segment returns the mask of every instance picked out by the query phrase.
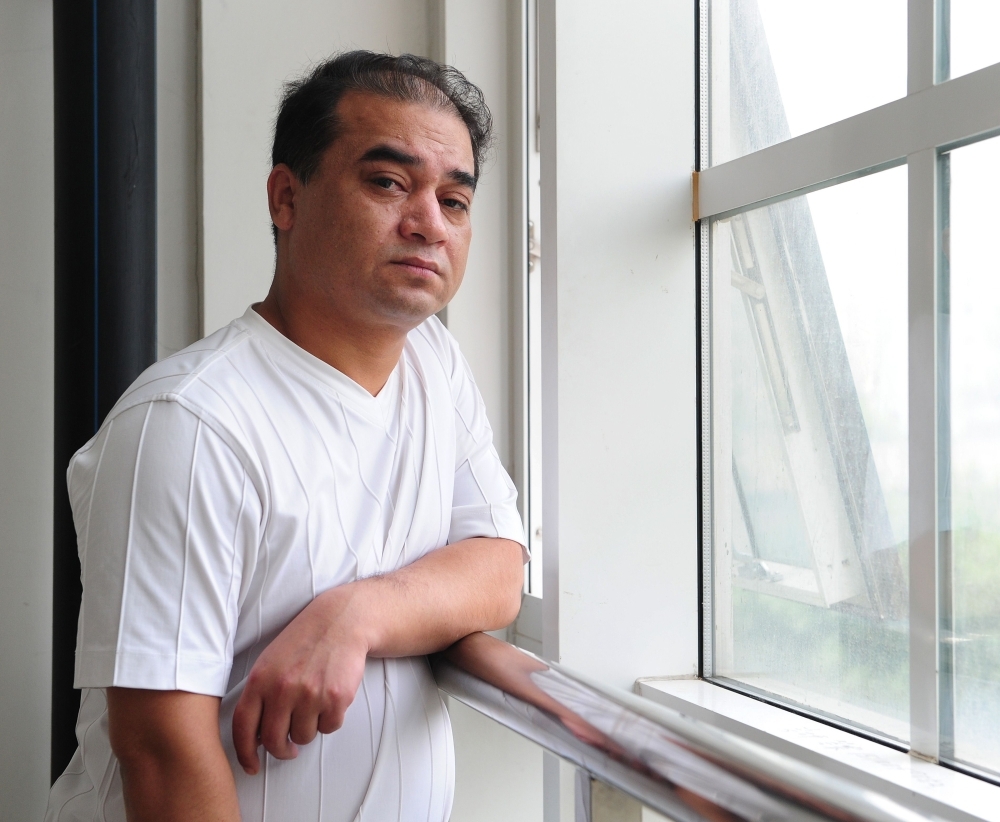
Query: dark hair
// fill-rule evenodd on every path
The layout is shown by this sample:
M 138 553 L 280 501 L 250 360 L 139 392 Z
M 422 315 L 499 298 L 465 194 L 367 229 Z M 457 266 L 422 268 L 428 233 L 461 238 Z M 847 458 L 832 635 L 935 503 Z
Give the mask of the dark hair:
M 272 151 L 272 164 L 286 163 L 302 183 L 307 183 L 316 170 L 326 149 L 338 138 L 341 126 L 336 110 L 341 97 L 350 90 L 453 109 L 468 128 L 474 159 L 474 178 L 478 181 L 482 164 L 492 143 L 492 118 L 481 90 L 456 69 L 429 59 L 409 54 L 397 56 L 358 50 L 338 54 L 318 65 L 304 77 L 286 84 L 275 123 Z

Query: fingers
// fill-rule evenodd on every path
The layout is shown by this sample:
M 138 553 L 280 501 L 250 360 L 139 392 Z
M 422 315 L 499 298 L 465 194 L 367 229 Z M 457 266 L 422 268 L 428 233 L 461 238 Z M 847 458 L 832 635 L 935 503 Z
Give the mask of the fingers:
M 238 760 L 247 773 L 252 775 L 260 772 L 259 746 L 278 759 L 294 759 L 298 753 L 298 745 L 310 744 L 318 733 L 332 733 L 342 726 L 346 712 L 353 702 L 365 670 L 366 650 L 363 646 L 343 648 L 337 642 L 317 643 L 311 639 L 305 645 L 293 629 L 297 626 L 294 620 L 274 641 L 254 664 L 233 714 L 233 740 Z
M 259 772 L 260 763 L 257 751 L 259 743 L 258 734 L 263 708 L 263 702 L 259 695 L 248 683 L 234 710 L 232 728 L 234 747 L 240 764 L 248 774 L 253 775 Z
M 238 702 L 233 715 L 233 739 L 238 761 L 248 774 L 254 775 L 260 771 L 259 748 L 262 744 L 266 751 L 276 758 L 286 760 L 297 758 L 298 751 L 296 743 L 305 744 L 315 736 L 317 723 L 315 711 L 310 719 L 308 711 L 302 712 L 293 739 L 289 739 L 293 714 L 286 701 L 275 698 L 265 699 L 255 680 L 251 678 Z M 313 731 L 310 737 L 307 732 L 311 723 Z
M 288 760 L 297 758 L 298 746 L 310 743 L 320 729 L 321 702 L 316 688 L 299 682 L 293 677 L 283 676 L 273 677 L 262 670 L 252 672 L 234 711 L 233 722 L 233 738 L 238 760 L 248 774 L 256 774 L 260 770 L 259 746 L 277 759 Z M 332 731 L 342 723 L 343 711 L 334 711 L 336 718 Z M 323 723 L 324 728 L 332 724 L 328 721 Z
M 304 689 L 292 712 L 289 736 L 292 741 L 299 745 L 306 745 L 313 741 L 318 733 L 329 734 L 339 729 L 343 724 L 346 711 L 353 700 L 350 696 L 328 692 L 322 698 L 314 691 Z
M 287 760 L 296 758 L 298 754 L 298 749 L 295 743 L 289 739 L 292 713 L 287 704 L 279 700 L 265 700 L 263 713 L 261 718 L 259 735 L 260 742 L 268 753 L 278 759 Z
M 344 719 L 344 712 L 329 711 L 320 714 L 317 720 L 317 728 L 320 734 L 329 734 L 334 732 L 342 727 Z
M 289 736 L 292 741 L 299 745 L 306 745 L 313 741 L 318 731 L 318 711 L 311 706 L 302 706 L 296 708 L 291 717 Z

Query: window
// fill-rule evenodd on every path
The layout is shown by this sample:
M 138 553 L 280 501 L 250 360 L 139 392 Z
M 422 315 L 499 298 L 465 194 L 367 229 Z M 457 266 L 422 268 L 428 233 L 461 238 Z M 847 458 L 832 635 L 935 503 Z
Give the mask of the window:
M 1000 623 L 1000 375 L 1000 269 L 992 242 L 1000 216 L 1000 139 L 1000 46 L 985 34 L 997 12 L 987 0 L 890 1 L 805 4 L 788 0 L 701 0 L 698 211 L 701 261 L 701 378 L 703 585 L 703 668 L 705 677 L 993 779 L 1000 774 Z
M 715 483 L 716 625 L 715 673 L 838 715 L 902 741 L 908 740 L 908 651 L 903 564 L 907 532 L 906 239 L 906 173 L 898 168 L 716 221 L 712 226 L 713 348 L 714 478 L 730 467 L 730 483 Z
M 836 3 L 804 3 L 799 0 L 731 0 L 710 3 L 708 26 L 711 37 L 711 157 L 713 165 L 755 151 L 906 95 L 906 0 L 842 0 Z

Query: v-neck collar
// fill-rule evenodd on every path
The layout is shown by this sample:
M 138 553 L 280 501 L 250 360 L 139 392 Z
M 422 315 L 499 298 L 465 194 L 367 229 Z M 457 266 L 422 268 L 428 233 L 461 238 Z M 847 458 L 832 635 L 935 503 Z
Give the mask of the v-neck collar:
M 350 377 L 299 346 L 279 331 L 257 312 L 252 304 L 237 322 L 261 340 L 265 345 L 296 366 L 310 377 L 331 388 L 339 394 L 357 402 L 370 412 L 376 412 L 381 419 L 385 419 L 389 414 L 393 400 L 399 398 L 401 364 L 404 354 L 400 358 L 382 389 L 375 396 Z

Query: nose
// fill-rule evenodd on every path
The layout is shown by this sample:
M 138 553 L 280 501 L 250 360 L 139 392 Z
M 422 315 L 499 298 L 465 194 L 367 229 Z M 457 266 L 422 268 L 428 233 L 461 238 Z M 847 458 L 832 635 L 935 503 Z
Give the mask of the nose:
M 435 245 L 443 242 L 448 238 L 447 227 L 435 190 L 429 189 L 422 189 L 414 192 L 407 198 L 400 224 L 400 232 L 405 239 L 418 241 L 431 245 Z

